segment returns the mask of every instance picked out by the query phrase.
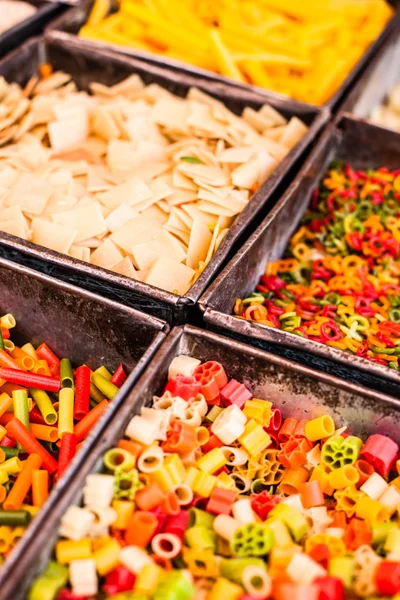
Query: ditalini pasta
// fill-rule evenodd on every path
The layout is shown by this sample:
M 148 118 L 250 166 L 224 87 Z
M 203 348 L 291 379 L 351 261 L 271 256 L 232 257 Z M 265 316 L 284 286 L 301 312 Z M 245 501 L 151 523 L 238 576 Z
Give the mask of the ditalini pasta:
M 138 75 L 133 75 L 110 88 L 95 82 L 90 85 L 91 94 L 78 90 L 70 75 L 60 72 L 52 74 L 43 66 L 44 79 L 34 78 L 23 88 L 0 79 L 0 230 L 75 258 L 178 294 L 184 294 L 213 257 L 236 216 L 246 207 L 254 193 L 307 131 L 306 125 L 296 117 L 288 120 L 267 104 L 257 111 L 248 106 L 240 117 L 233 113 L 221 102 L 197 89 L 190 89 L 186 98 L 181 98 L 155 84 L 145 85 Z
M 284 416 L 270 401 L 254 397 L 250 388 L 228 376 L 222 364 L 214 361 L 203 362 L 181 355 L 172 361 L 162 396 L 153 396 L 153 403 L 127 424 L 124 437 L 104 454 L 102 472 L 88 474 L 83 490 L 83 506 L 70 506 L 62 517 L 53 559 L 30 589 L 29 600 L 79 600 L 83 598 L 123 600 L 339 600 L 361 598 L 400 598 L 400 465 L 397 442 L 378 433 L 363 440 L 344 427 L 338 429 L 328 414 L 300 420 Z M 182 403 L 199 415 L 200 427 L 186 421 Z
M 36 347 L 29 342 L 20 347 L 11 342 L 11 331 L 17 324 L 12 314 L 0 316 L 0 552 L 1 560 L 9 554 L 24 532 L 30 521 L 46 501 L 53 484 L 62 476 L 88 434 L 107 408 L 109 403 L 127 377 L 121 364 L 113 375 L 103 365 L 94 372 L 85 365 L 79 366 L 74 370 L 69 359 L 57 357 L 45 342 Z M 79 542 L 81 529 L 106 533 L 113 520 L 114 514 L 109 505 L 114 494 L 114 477 L 110 477 L 112 486 L 106 484 L 108 479 L 102 476 L 99 483 L 95 474 L 88 478 L 85 489 L 85 499 L 91 510 L 71 507 L 64 524 L 64 532 L 69 539 Z M 79 580 L 80 572 L 77 567 L 73 575 L 75 581 Z

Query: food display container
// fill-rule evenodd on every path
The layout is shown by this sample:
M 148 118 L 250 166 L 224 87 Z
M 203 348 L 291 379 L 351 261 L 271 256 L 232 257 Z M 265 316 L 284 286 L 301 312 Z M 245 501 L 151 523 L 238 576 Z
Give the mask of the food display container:
M 277 260 L 282 257 L 292 235 L 296 230 L 308 206 L 312 192 L 319 184 L 329 164 L 336 159 L 347 161 L 354 167 L 362 169 L 386 166 L 390 169 L 398 168 L 400 157 L 400 136 L 392 131 L 383 129 L 353 118 L 345 116 L 328 128 L 295 180 L 264 221 L 200 299 L 200 305 L 207 326 L 232 336 L 281 354 L 311 366 L 389 393 L 400 394 L 400 373 L 395 370 L 346 353 L 342 351 L 284 331 L 260 325 L 234 316 L 233 311 L 235 299 L 245 297 L 254 290 L 268 262 Z
M 23 43 L 27 38 L 41 33 L 44 27 L 53 18 L 60 15 L 66 7 L 56 2 L 36 0 L 24 0 L 37 8 L 36 12 L 30 17 L 20 22 L 13 27 L 0 34 L 0 57 L 1 57 Z
M 111 45 L 105 42 L 95 41 L 89 41 L 93 47 L 112 47 L 116 50 L 147 61 L 154 64 L 165 65 L 177 70 L 215 81 L 226 83 L 244 89 L 255 89 L 260 92 L 269 93 L 266 89 L 240 83 L 229 78 L 188 64 L 177 60 L 141 50 L 137 50 L 117 45 Z M 400 22 L 400 16 L 397 12 L 388 23 L 377 39 L 372 43 L 360 60 L 346 78 L 338 90 L 329 100 L 326 105 L 332 109 L 336 107 L 350 89 L 360 74 L 388 36 Z M 47 30 L 59 34 L 62 39 L 76 36 L 81 28 L 86 22 L 94 0 L 85 0 L 82 4 L 69 10 L 50 24 Z M 389 3 L 397 9 L 399 5 L 398 0 L 394 0 Z M 282 94 L 273 93 L 276 98 L 286 98 Z
M 154 315 L 170 323 L 184 323 L 189 310 L 197 301 L 211 279 L 215 276 L 235 244 L 253 226 L 253 220 L 267 205 L 277 190 L 287 183 L 294 168 L 329 118 L 329 109 L 313 107 L 294 101 L 281 101 L 249 89 L 236 89 L 223 83 L 195 78 L 180 70 L 169 70 L 131 58 L 91 47 L 76 38 L 67 40 L 33 39 L 0 62 L 0 72 L 7 80 L 23 84 L 37 71 L 40 64 L 46 61 L 56 68 L 70 73 L 80 88 L 87 89 L 90 82 L 95 81 L 108 85 L 115 84 L 133 73 L 138 73 L 147 84 L 157 83 L 178 95 L 183 96 L 191 86 L 195 86 L 223 101 L 234 112 L 240 114 L 247 105 L 257 109 L 268 102 L 286 117 L 297 116 L 310 127 L 301 141 L 287 155 L 233 223 L 213 259 L 196 282 L 184 296 L 171 293 L 25 241 L 17 237 L 0 232 L 0 255 L 43 271 Z
M 287 416 L 310 419 L 323 414 L 330 414 L 338 426 L 347 424 L 354 435 L 365 436 L 374 433 L 384 433 L 399 442 L 400 404 L 396 399 L 335 378 L 243 344 L 191 326 L 175 327 L 155 356 L 145 373 L 134 388 L 115 419 L 105 429 L 86 458 L 81 460 L 64 493 L 54 494 L 47 507 L 28 532 L 25 546 L 26 550 L 7 577 L 5 572 L 0 575 L 0 599 L 22 600 L 35 579 L 43 570 L 51 556 L 58 532 L 61 517 L 70 504 L 80 502 L 85 477 L 91 472 L 100 470 L 104 452 L 121 438 L 130 419 L 140 412 L 141 406 L 151 404 L 153 395 L 161 392 L 166 379 L 169 365 L 174 357 L 183 354 L 205 361 L 214 360 L 221 362 L 229 376 L 243 382 L 256 397 L 267 399 L 272 402 Z
M 87 437 L 82 447 L 74 459 L 75 463 L 84 462 L 92 443 L 111 419 L 121 408 L 128 394 L 168 332 L 168 326 L 158 319 L 76 288 L 68 284 L 0 258 L 0 304 L 1 314 L 12 313 L 18 323 L 12 337 L 16 343 L 30 341 L 35 345 L 46 342 L 58 356 L 69 356 L 73 365 L 86 363 L 91 369 L 103 364 L 115 370 L 122 361 L 130 373 L 127 380 L 99 421 Z M 15 548 L 0 571 L 5 579 L 13 565 L 18 564 L 29 543 L 30 532 L 28 527 L 27 533 Z M 55 487 L 61 495 L 68 489 L 69 483 L 75 476 L 77 467 L 72 466 Z M 31 521 L 34 528 L 41 519 L 40 512 L 37 520 Z
M 373 110 L 384 102 L 388 93 L 394 86 L 400 82 L 400 27 L 397 26 L 373 59 L 340 107 L 340 112 L 350 113 L 356 117 L 368 120 Z

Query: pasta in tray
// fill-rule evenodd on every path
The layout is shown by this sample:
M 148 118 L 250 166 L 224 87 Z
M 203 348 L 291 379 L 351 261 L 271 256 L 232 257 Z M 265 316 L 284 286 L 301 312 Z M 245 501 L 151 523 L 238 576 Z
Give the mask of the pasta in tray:
M 36 11 L 36 7 L 24 1 L 6 0 L 0 0 L 0 35 L 16 25 L 32 16 Z
M 0 230 L 76 258 L 178 294 L 184 294 L 213 257 L 234 219 L 246 206 L 254 193 L 307 131 L 307 127 L 295 116 L 288 121 L 271 106 L 264 105 L 258 111 L 246 106 L 241 117 L 234 114 L 221 102 L 197 89 L 190 89 L 186 98 L 180 98 L 156 84 L 145 85 L 136 74 L 111 87 L 96 83 L 90 85 L 91 94 L 78 90 L 70 75 L 54 71 L 47 65 L 41 68 L 47 76 L 30 80 L 24 89 L 0 78 Z

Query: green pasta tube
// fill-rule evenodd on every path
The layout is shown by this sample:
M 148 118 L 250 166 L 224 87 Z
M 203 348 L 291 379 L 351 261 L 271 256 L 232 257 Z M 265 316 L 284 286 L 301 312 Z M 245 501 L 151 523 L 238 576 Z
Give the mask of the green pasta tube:
M 74 384 L 74 376 L 71 361 L 67 358 L 63 358 L 60 362 L 60 374 L 61 386 L 68 388 L 73 388 Z
M 157 587 L 153 595 L 153 600 L 190 600 L 193 596 L 195 591 L 193 585 L 181 571 L 169 571 L 163 578 Z
M 126 450 L 119 448 L 112 448 L 106 452 L 103 459 L 104 465 L 108 470 L 115 471 L 116 469 L 120 469 L 124 471 L 129 471 L 134 467 L 135 463 L 135 457 L 131 453 Z
M 29 431 L 30 427 L 29 416 L 28 395 L 26 390 L 15 390 L 12 392 L 13 402 L 13 406 L 14 416 L 20 420 L 25 426 Z
M 93 407 L 95 406 L 104 400 L 103 394 L 100 392 L 92 382 L 90 382 L 90 396 L 93 402 L 94 402 L 93 406 L 92 405 L 92 401 L 91 403 L 91 407 Z
M 192 548 L 199 550 L 211 549 L 215 552 L 217 539 L 216 533 L 212 529 L 202 526 L 195 526 L 186 530 L 185 535 L 185 540 L 188 545 Z
M 231 553 L 238 557 L 257 556 L 264 556 L 270 551 L 274 542 L 273 534 L 269 528 L 263 524 L 255 523 L 250 523 L 238 528 L 234 533 L 230 542 Z
M 112 373 L 103 365 L 95 370 L 94 373 L 99 374 L 104 377 L 107 381 L 111 381 L 112 377 Z
M 215 516 L 200 509 L 193 507 L 189 511 L 189 520 L 188 527 L 199 526 L 212 529 L 213 523 Z
M 30 394 L 36 403 L 39 410 L 41 414 L 47 425 L 54 425 L 57 421 L 58 417 L 51 400 L 47 393 L 43 390 L 36 389 L 30 388 L 29 390 Z
M 331 558 L 328 564 L 328 573 L 330 576 L 339 578 L 347 589 L 351 588 L 352 584 L 354 569 L 354 558 L 346 556 L 341 557 Z
M 113 399 L 119 390 L 119 388 L 106 379 L 103 375 L 94 372 L 91 379 L 93 383 L 109 400 Z
M 139 479 L 139 472 L 135 469 L 130 470 L 132 471 L 127 472 L 121 469 L 117 469 L 114 473 L 115 477 L 114 498 L 119 499 L 133 500 L 135 496 L 137 491 L 144 487 L 143 483 Z
M 0 525 L 15 526 L 26 526 L 30 523 L 31 515 L 28 511 L 21 510 L 0 510 Z
M 17 448 L 13 448 L 6 446 L 0 446 L 0 448 L 5 454 L 5 460 L 7 460 L 10 458 L 14 457 L 18 457 L 20 450 Z
M 376 522 L 372 524 L 372 542 L 371 542 L 374 547 L 378 546 L 384 543 L 390 530 L 397 527 L 394 522 Z
M 259 567 L 266 570 L 266 566 L 264 561 L 260 558 L 248 557 L 242 558 L 225 558 L 221 560 L 220 565 L 220 575 L 225 578 L 234 582 L 241 585 L 243 580 L 243 573 L 246 568 L 250 566 L 254 566 Z
M 216 405 L 214 405 L 207 414 L 206 417 L 208 421 L 214 422 L 215 420 L 222 410 L 222 408 Z
M 5 346 L 2 333 L 1 328 L 0 326 L 0 349 L 5 350 Z
M 265 490 L 268 490 L 271 486 L 270 484 L 266 484 L 264 479 L 257 479 L 252 482 L 251 487 L 251 493 L 256 494 L 260 493 Z
M 43 575 L 36 579 L 29 592 L 28 600 L 55 600 L 61 590 L 68 582 L 68 568 L 53 561 L 51 561 Z

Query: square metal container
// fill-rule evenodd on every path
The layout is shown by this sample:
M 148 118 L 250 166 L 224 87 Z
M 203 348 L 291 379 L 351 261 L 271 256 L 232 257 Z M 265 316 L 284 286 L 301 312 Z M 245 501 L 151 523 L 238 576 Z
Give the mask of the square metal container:
M 80 501 L 85 478 L 91 471 L 100 471 L 104 452 L 121 438 L 129 421 L 145 405 L 150 405 L 154 394 L 160 393 L 166 381 L 169 365 L 174 357 L 183 354 L 198 358 L 203 362 L 209 360 L 221 361 L 229 378 L 235 378 L 246 385 L 254 396 L 272 401 L 286 416 L 311 419 L 323 414 L 331 414 L 337 426 L 348 425 L 352 434 L 365 437 L 373 433 L 387 434 L 400 443 L 400 403 L 395 399 L 340 380 L 232 340 L 189 326 L 175 328 L 164 343 L 120 410 L 118 417 L 106 428 L 86 459 L 80 461 L 80 466 L 65 492 L 54 495 L 51 502 L 31 527 L 25 553 L 8 577 L 0 573 L 0 600 L 22 600 L 36 577 L 42 572 L 51 556 L 58 533 L 60 519 L 69 505 Z
M 45 60 L 53 65 L 54 69 L 61 69 L 71 74 L 80 88 L 87 89 L 90 81 L 98 81 L 108 85 L 115 84 L 133 73 L 138 73 L 147 84 L 156 82 L 179 96 L 184 96 L 190 87 L 195 86 L 221 100 L 236 114 L 240 114 L 246 105 L 257 109 L 268 102 L 288 118 L 295 115 L 304 121 L 309 127 L 307 134 L 285 158 L 236 219 L 229 230 L 215 256 L 196 282 L 184 296 L 180 296 L 36 245 L 0 231 L 0 255 L 44 271 L 154 315 L 170 323 L 186 323 L 188 310 L 194 305 L 210 281 L 215 276 L 235 244 L 250 228 L 256 215 L 265 208 L 278 187 L 286 183 L 289 175 L 329 118 L 329 111 L 297 102 L 277 100 L 250 90 L 235 89 L 225 84 L 202 80 L 177 70 L 172 71 L 125 56 L 90 47 L 76 38 L 68 41 L 35 39 L 29 42 L 0 62 L 0 74 L 8 80 L 24 84 L 37 70 L 39 64 Z
M 287 99 L 285 95 L 269 91 L 264 88 L 240 83 L 228 77 L 214 73 L 205 69 L 197 67 L 176 59 L 169 58 L 146 51 L 98 41 L 92 40 L 87 42 L 94 47 L 111 48 L 119 52 L 139 58 L 151 63 L 162 65 L 204 78 L 225 83 L 243 89 L 251 89 L 270 94 L 276 98 Z M 331 109 L 335 108 L 349 90 L 365 67 L 388 36 L 400 21 L 400 15 L 397 11 L 378 37 L 370 46 L 343 82 L 337 91 L 326 104 Z M 77 36 L 80 29 L 86 22 L 94 0 L 84 0 L 79 6 L 72 8 L 49 25 L 47 31 L 61 34 L 61 38 L 66 39 Z M 398 0 L 388 2 L 398 11 L 400 4 Z
M 350 113 L 354 116 L 359 118 L 368 120 L 373 109 L 383 103 L 386 99 L 388 94 L 393 87 L 400 82 L 400 25 L 397 26 L 381 48 L 376 54 L 348 96 L 341 105 L 339 111 L 346 113 Z
M 42 32 L 44 26 L 48 24 L 50 20 L 61 14 L 65 9 L 62 4 L 56 2 L 37 0 L 24 0 L 37 8 L 36 13 L 17 24 L 13 27 L 0 34 L 0 58 L 9 52 L 20 45 L 31 36 L 36 35 Z
M 274 261 L 282 257 L 290 238 L 297 229 L 310 201 L 312 192 L 319 184 L 329 164 L 336 159 L 344 159 L 357 169 L 374 168 L 384 165 L 395 170 L 400 165 L 400 135 L 353 118 L 345 116 L 328 128 L 292 184 L 267 217 L 200 299 L 200 305 L 207 326 L 213 329 L 262 347 L 318 369 L 326 371 L 345 379 L 355 381 L 376 389 L 395 394 L 400 394 L 400 372 L 364 359 L 284 331 L 264 326 L 232 316 L 235 299 L 245 297 L 256 288 L 260 277 L 264 273 L 267 262 Z
M 61 495 L 68 489 L 69 481 L 74 478 L 79 463 L 84 460 L 92 444 L 115 414 L 119 411 L 131 389 L 166 336 L 168 326 L 157 319 L 74 287 L 68 284 L 0 258 L 0 314 L 12 313 L 18 323 L 12 334 L 12 339 L 18 344 L 32 342 L 35 346 L 45 341 L 59 357 L 69 357 L 74 367 L 84 363 L 93 369 L 105 364 L 112 372 L 122 362 L 130 372 L 129 377 L 89 435 L 62 479 L 57 483 L 56 488 Z M 0 569 L 0 577 L 6 577 L 10 569 L 18 562 L 29 544 L 24 536 Z M 52 493 L 48 499 L 51 504 Z

